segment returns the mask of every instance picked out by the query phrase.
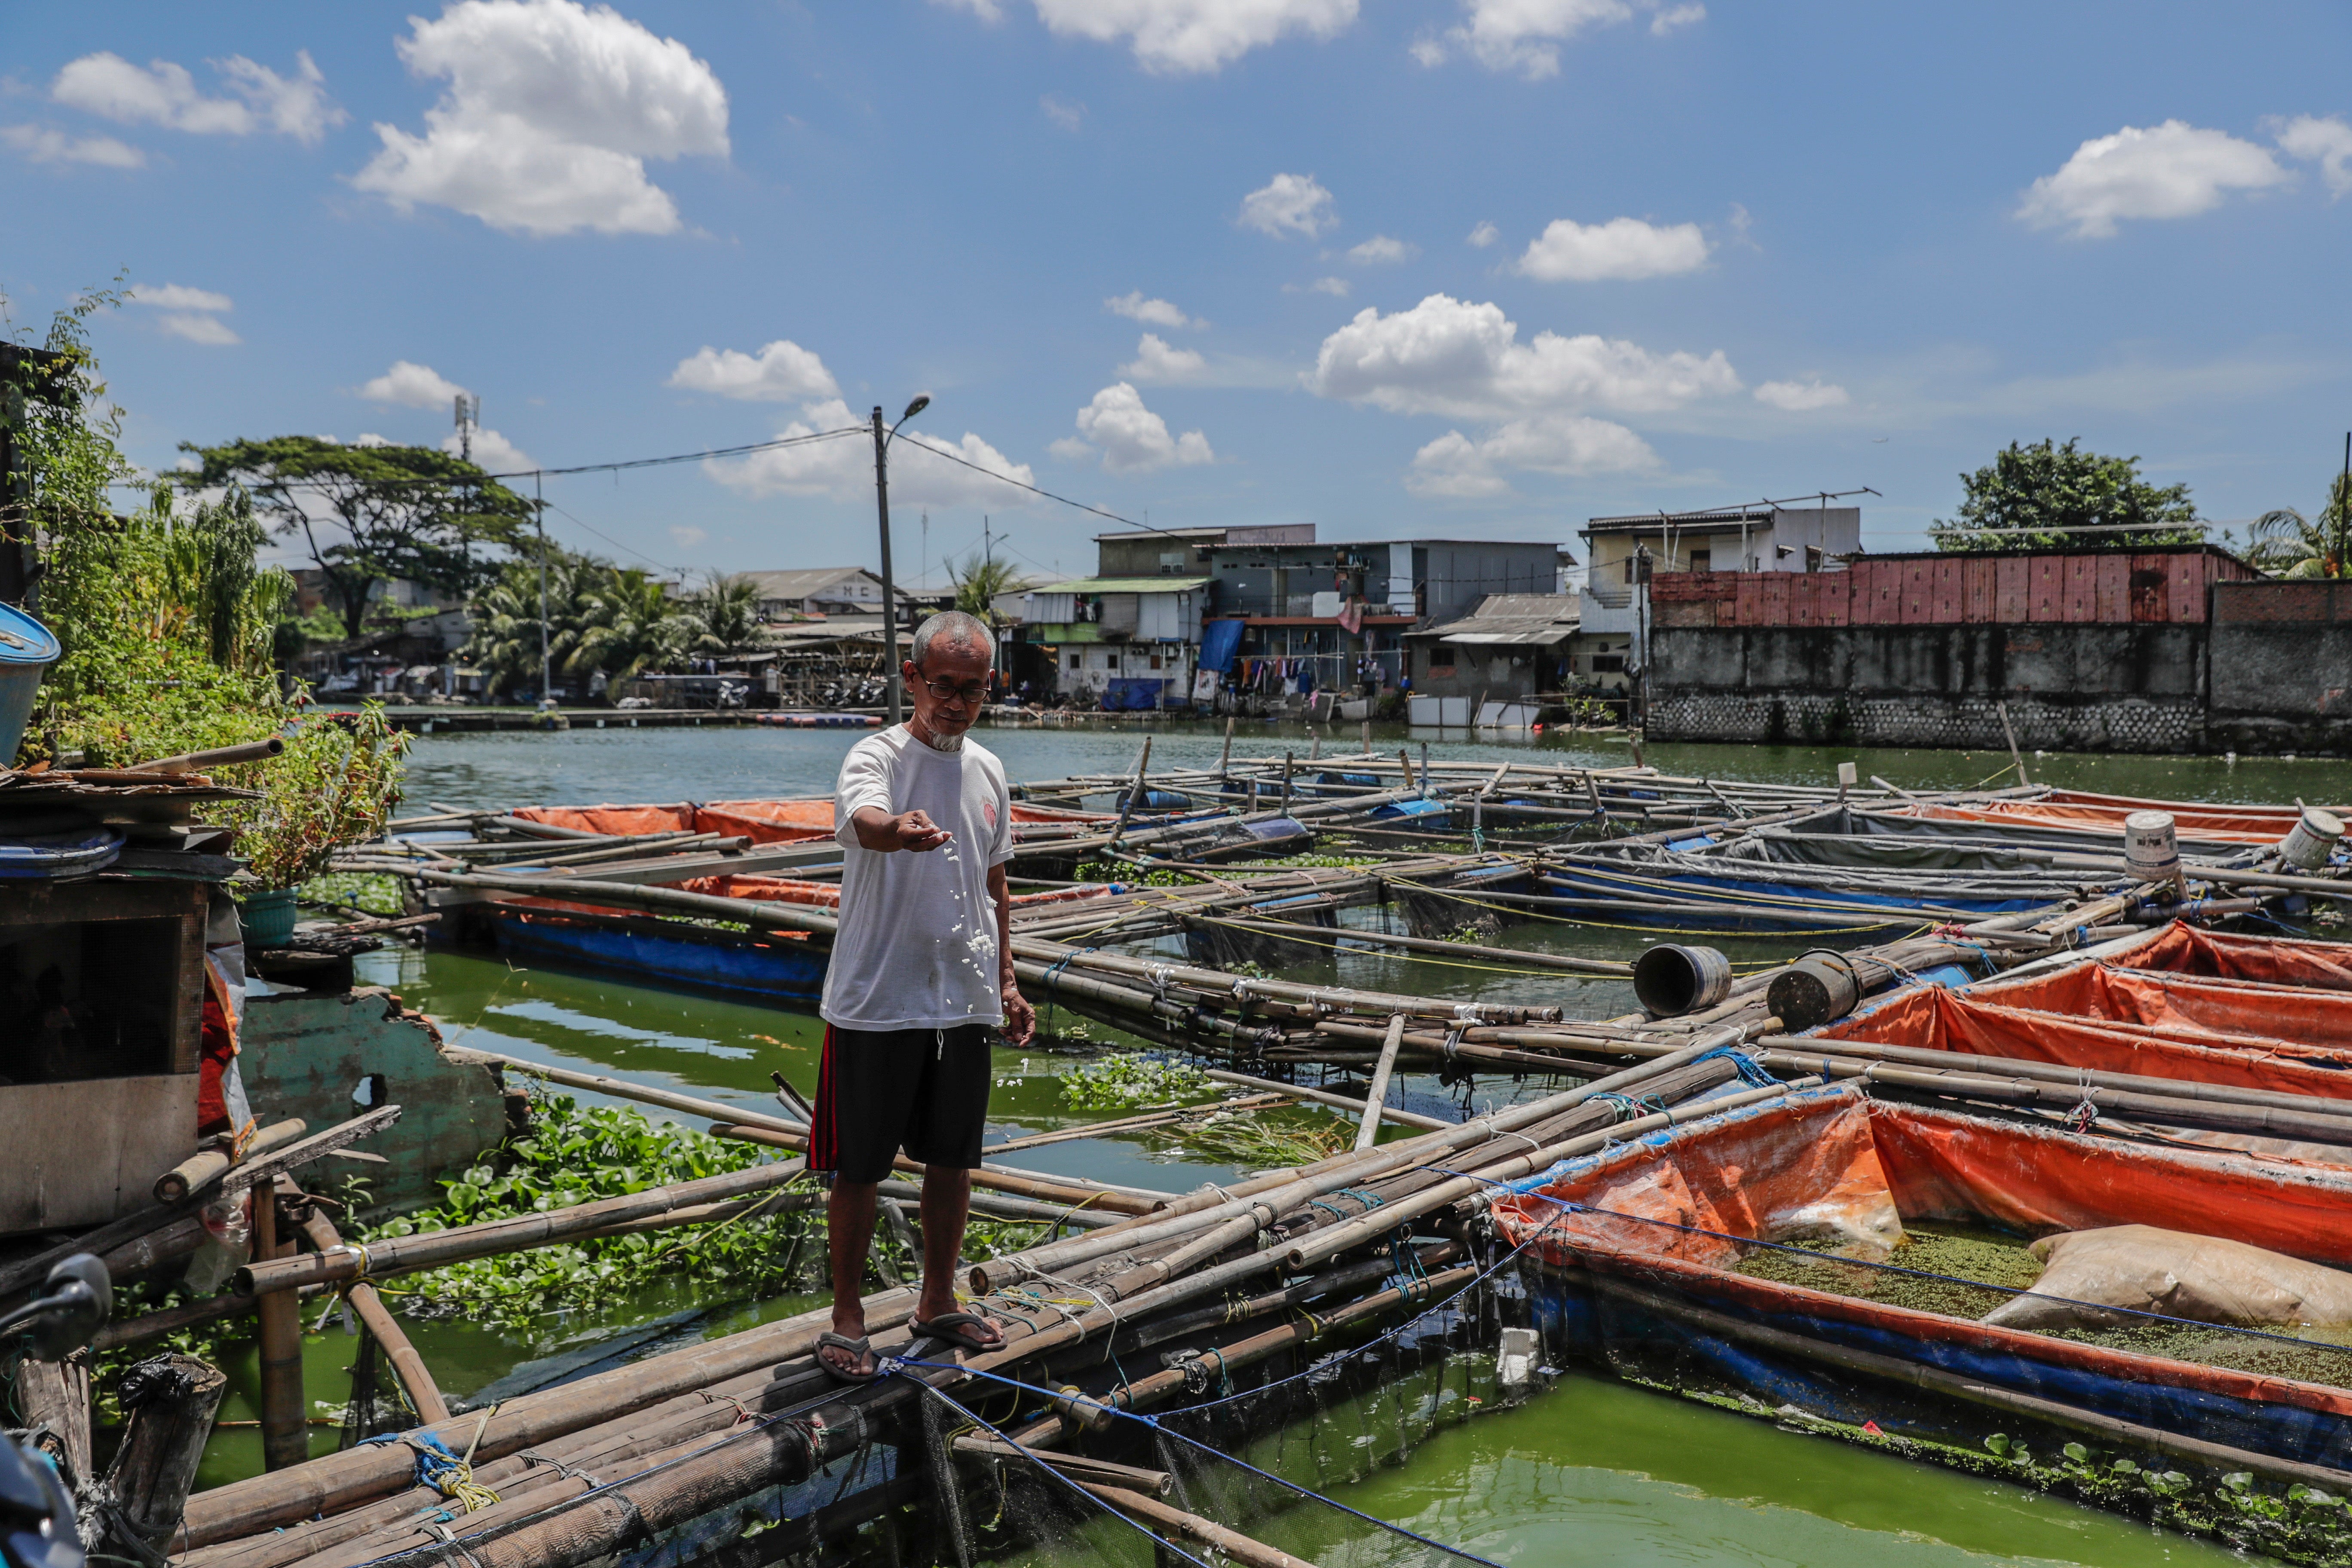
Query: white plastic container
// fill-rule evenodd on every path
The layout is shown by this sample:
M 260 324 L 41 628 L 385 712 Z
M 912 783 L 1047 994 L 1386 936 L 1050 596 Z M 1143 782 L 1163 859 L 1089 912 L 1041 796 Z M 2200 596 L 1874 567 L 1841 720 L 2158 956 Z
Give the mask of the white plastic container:
M 2345 832 L 2344 822 L 2333 814 L 2315 807 L 2305 807 L 2296 824 L 2278 846 L 2284 862 L 2305 870 L 2315 870 L 2324 868 Z
M 2124 856 L 2127 871 L 2143 881 L 2171 880 L 2180 873 L 2175 818 L 2170 813 L 2152 810 L 2131 813 L 2124 821 Z

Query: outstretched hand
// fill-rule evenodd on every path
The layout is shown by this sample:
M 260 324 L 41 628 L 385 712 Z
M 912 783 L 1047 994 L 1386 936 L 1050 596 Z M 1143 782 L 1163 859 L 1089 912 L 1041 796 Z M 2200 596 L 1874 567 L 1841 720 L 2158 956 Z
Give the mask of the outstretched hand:
M 901 850 L 925 853 L 948 844 L 954 835 L 938 826 L 921 809 L 896 815 L 886 814 L 877 807 L 868 807 L 856 813 L 854 823 L 860 846 L 870 850 L 887 853 Z

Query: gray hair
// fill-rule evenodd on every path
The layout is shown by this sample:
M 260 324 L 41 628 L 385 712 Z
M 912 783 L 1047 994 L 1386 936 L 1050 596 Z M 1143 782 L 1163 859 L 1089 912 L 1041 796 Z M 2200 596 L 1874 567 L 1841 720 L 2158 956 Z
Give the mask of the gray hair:
M 935 642 L 943 642 L 947 647 L 971 646 L 985 653 L 993 668 L 996 642 L 988 626 L 976 616 L 960 610 L 947 610 L 929 616 L 916 628 L 912 638 L 910 658 L 919 669 Z

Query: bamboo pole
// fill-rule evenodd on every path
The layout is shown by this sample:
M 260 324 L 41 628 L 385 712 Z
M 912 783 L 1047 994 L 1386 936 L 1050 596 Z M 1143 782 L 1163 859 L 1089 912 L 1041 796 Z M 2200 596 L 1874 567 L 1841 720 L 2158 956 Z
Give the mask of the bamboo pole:
M 1588 959 L 1346 927 L 1332 929 L 1305 926 L 1297 922 L 1242 916 L 1192 917 L 1202 923 L 1223 924 L 1313 945 L 1325 945 L 1321 939 L 1328 936 L 1338 951 L 1349 951 L 1337 943 L 1353 942 L 1406 951 L 1493 959 L 1529 968 L 1613 978 L 1630 978 L 1633 965 L 1623 961 Z
M 1359 1152 L 1371 1147 L 1377 1138 L 1381 1113 L 1406 1023 L 1405 1016 L 1396 1015 L 1390 1019 L 1379 1058 L 1367 1091 L 1365 1106 L 1353 1147 Z
M 706 1100 L 604 1075 L 592 1074 L 474 1047 L 452 1045 L 443 1053 L 452 1060 L 492 1064 L 563 1085 L 704 1118 L 799 1129 L 802 1123 L 750 1108 Z
M 1075 1205 L 1084 1203 L 1105 1212 L 1139 1215 L 1151 1213 L 1172 1194 L 1151 1199 L 1101 1185 L 1081 1185 L 1076 1179 L 1039 1177 L 985 1167 L 970 1173 L 974 1187 Z M 760 1143 L 805 1153 L 808 1141 L 804 1133 L 756 1126 L 719 1122 L 709 1129 L 715 1136 Z M 924 1166 L 901 1155 L 894 1159 L 894 1169 L 918 1177 L 925 1173 Z
M 1352 1112 L 1370 1113 L 1374 1109 L 1370 1101 L 1354 1100 L 1340 1094 L 1221 1069 L 1208 1069 L 1206 1075 L 1213 1080 L 1278 1093 L 1292 1099 Z M 1376 1109 L 1380 1120 L 1426 1130 L 1442 1130 L 1454 1124 L 1393 1107 L 1381 1106 Z
M 1073 1478 L 1073 1484 L 1123 1512 L 1152 1525 L 1163 1534 L 1180 1534 L 1201 1542 L 1249 1568 L 1315 1568 L 1311 1563 L 1223 1526 L 1127 1489 Z
M 271 1471 L 301 1464 L 310 1458 L 298 1300 L 292 1295 L 283 1294 L 265 1298 L 257 1304 L 259 1399 L 265 1467 Z M 253 1249 L 257 1262 L 292 1256 L 294 1248 L 291 1237 L 280 1241 L 277 1197 L 271 1185 L 257 1184 L 251 1192 Z
M 241 1154 L 227 1148 L 204 1149 L 155 1179 L 151 1194 L 157 1203 L 173 1203 L 192 1192 L 202 1190 L 225 1174 L 241 1160 L 257 1159 L 300 1138 L 307 1128 L 300 1119 L 289 1119 L 258 1130 Z
M 423 1359 L 371 1284 L 357 1282 L 348 1287 L 345 1295 L 352 1309 L 383 1348 L 420 1420 L 429 1424 L 447 1420 L 448 1407 Z M 302 1227 L 316 1255 L 339 1251 L 343 1246 L 335 1225 L 313 1206 Z M 299 1201 L 303 1195 L 289 1176 L 277 1178 L 278 1194 Z
M 255 1261 L 236 1271 L 236 1289 L 262 1297 L 304 1286 L 432 1268 L 464 1260 L 536 1247 L 593 1232 L 604 1226 L 644 1219 L 689 1206 L 730 1199 L 781 1187 L 806 1173 L 800 1161 L 767 1163 L 604 1200 L 441 1230 L 383 1238 L 361 1247 L 337 1243 L 304 1257 Z

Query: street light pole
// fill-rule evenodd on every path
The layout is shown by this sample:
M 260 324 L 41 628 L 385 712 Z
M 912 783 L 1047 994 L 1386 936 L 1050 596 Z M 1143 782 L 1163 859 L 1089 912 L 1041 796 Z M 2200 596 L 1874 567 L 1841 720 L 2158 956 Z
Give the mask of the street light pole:
M 902 689 L 896 639 L 895 592 L 892 564 L 887 460 L 888 441 L 896 436 L 898 426 L 885 426 L 882 406 L 874 405 L 870 418 L 875 447 L 882 595 L 882 624 L 887 722 L 894 727 L 903 721 Z M 899 419 L 900 426 L 928 406 L 929 400 L 926 394 L 912 400 Z

